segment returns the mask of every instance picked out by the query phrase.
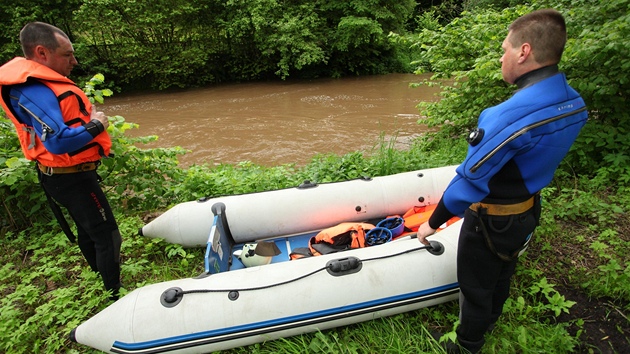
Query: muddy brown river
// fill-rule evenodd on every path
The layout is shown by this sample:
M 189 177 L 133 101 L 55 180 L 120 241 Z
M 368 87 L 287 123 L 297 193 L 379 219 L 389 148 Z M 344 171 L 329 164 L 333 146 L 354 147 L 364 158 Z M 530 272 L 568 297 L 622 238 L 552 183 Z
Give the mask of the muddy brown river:
M 420 81 L 421 77 L 413 74 L 390 74 L 386 75 L 316 80 L 262 82 L 219 85 L 205 88 L 184 90 L 176 92 L 118 95 L 108 98 L 100 108 L 108 115 L 122 115 L 127 121 L 139 124 L 139 128 L 129 131 L 132 136 L 158 135 L 158 141 L 142 147 L 166 147 L 181 146 L 191 152 L 179 157 L 180 165 L 232 163 L 247 161 L 266 166 L 286 164 L 305 165 L 317 154 L 343 154 L 355 151 L 369 151 L 383 140 L 388 143 L 393 142 L 397 148 L 407 147 L 412 138 L 422 133 L 426 128 L 417 124 L 420 114 L 416 106 L 420 101 L 435 100 L 438 89 L 426 87 L 410 88 L 408 84 Z

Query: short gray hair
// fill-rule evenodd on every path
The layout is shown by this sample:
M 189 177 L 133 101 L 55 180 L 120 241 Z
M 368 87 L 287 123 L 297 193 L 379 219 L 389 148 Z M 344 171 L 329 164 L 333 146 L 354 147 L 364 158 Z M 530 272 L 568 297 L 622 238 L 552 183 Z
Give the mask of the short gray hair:
M 49 24 L 41 22 L 30 22 L 24 26 L 20 32 L 20 36 L 19 37 L 23 53 L 26 58 L 32 58 L 34 55 L 35 46 L 41 45 L 48 49 L 53 50 L 57 49 L 60 46 L 56 35 L 59 35 L 63 37 L 68 38 L 66 34 L 61 29 Z

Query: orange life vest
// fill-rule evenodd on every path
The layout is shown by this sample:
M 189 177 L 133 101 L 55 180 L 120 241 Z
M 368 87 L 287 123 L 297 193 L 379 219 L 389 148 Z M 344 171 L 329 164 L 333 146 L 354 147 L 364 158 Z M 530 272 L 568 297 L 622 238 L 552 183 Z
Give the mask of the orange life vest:
M 352 249 L 365 247 L 365 232 L 375 227 L 374 225 L 366 223 L 356 223 L 346 222 L 320 231 L 317 235 L 311 238 L 309 242 L 309 247 L 313 255 L 320 255 L 348 249 Z
M 438 204 L 432 204 L 434 205 L 420 206 L 415 206 L 410 209 L 402 216 L 404 220 L 404 225 L 406 229 L 413 231 L 417 231 L 420 225 L 428 221 Z M 460 219 L 462 219 L 456 216 L 450 219 L 444 224 L 439 227 L 437 231 L 439 231 L 454 223 Z
M 374 228 L 374 225 L 367 223 L 344 222 L 332 227 L 322 230 L 315 236 L 311 237 L 307 247 L 301 247 L 294 249 L 290 255 L 290 259 L 295 259 L 332 253 L 345 250 L 365 247 L 365 235 L 367 231 Z
M 89 122 L 92 105 L 83 91 L 69 79 L 49 68 L 34 61 L 21 57 L 17 57 L 0 67 L 0 85 L 1 97 L 0 102 L 6 113 L 16 127 L 17 134 L 24 154 L 27 159 L 40 162 L 43 166 L 54 167 L 64 167 L 77 165 L 82 163 L 98 161 L 101 157 L 108 156 L 111 148 L 111 140 L 106 131 L 99 134 L 89 143 L 79 150 L 62 154 L 53 154 L 46 149 L 32 127 L 20 122 L 14 115 L 9 98 L 10 85 L 25 83 L 29 78 L 36 79 L 51 89 L 57 97 L 63 118 L 67 126 L 74 127 L 80 126 Z

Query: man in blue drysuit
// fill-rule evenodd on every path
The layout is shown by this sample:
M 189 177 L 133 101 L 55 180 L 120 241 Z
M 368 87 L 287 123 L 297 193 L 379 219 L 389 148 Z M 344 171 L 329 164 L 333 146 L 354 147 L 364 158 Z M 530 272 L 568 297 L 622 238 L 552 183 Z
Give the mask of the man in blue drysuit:
M 557 70 L 566 41 L 566 26 L 563 16 L 555 10 L 545 9 L 532 12 L 517 19 L 509 27 L 507 36 L 502 45 L 504 53 L 501 59 L 503 80 L 516 85 L 518 90 L 507 101 L 483 111 L 478 120 L 478 127 L 468 135 L 469 146 L 466 158 L 456 171 L 456 175 L 448 186 L 431 218 L 419 227 L 417 235 L 420 242 L 428 245 L 427 237 L 452 216 L 465 214 L 458 245 L 457 274 L 460 287 L 460 323 L 457 329 L 457 345 L 450 344 L 447 348 L 450 352 L 478 352 L 484 344 L 484 334 L 496 322 L 509 295 L 510 279 L 514 273 L 518 255 L 539 223 L 540 211 L 539 191 L 550 183 L 559 164 L 567 153 L 587 120 L 586 106 L 579 94 L 569 86 L 564 74 Z

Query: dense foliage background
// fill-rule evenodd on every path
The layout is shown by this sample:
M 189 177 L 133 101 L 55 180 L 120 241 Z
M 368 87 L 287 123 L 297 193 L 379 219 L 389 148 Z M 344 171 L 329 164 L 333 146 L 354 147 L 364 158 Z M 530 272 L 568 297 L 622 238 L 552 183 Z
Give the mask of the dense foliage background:
M 630 70 L 630 1 L 541 0 L 525 6 L 516 1 L 442 1 L 434 7 L 419 2 L 372 0 L 342 2 L 328 1 L 158 1 L 149 8 L 148 2 L 111 0 L 31 1 L 7 0 L 0 5 L 0 56 L 6 60 L 17 54 L 16 35 L 26 19 L 52 22 L 71 34 L 84 71 L 86 91 L 95 101 L 111 95 L 98 72 L 105 73 L 111 88 L 190 86 L 229 80 L 369 74 L 403 68 L 435 73 L 432 79 L 418 84 L 442 86 L 442 100 L 417 107 L 436 131 L 421 138 L 408 150 L 395 150 L 388 141 L 375 142 L 374 151 L 360 151 L 342 156 L 315 156 L 307 166 L 284 165 L 265 168 L 246 161 L 235 165 L 177 167 L 179 148 L 141 149 L 142 144 L 156 137 L 130 138 L 125 132 L 136 127 L 122 117 L 112 117 L 111 133 L 117 158 L 106 161 L 101 170 L 105 188 L 123 232 L 123 281 L 128 291 L 153 282 L 197 275 L 203 271 L 203 252 L 136 236 L 136 231 L 150 213 L 163 211 L 174 204 L 202 197 L 293 187 L 306 179 L 319 182 L 347 180 L 364 175 L 376 176 L 461 162 L 467 148 L 463 136 L 475 123 L 480 111 L 507 98 L 514 89 L 502 81 L 498 59 L 508 23 L 535 8 L 555 7 L 567 17 L 569 38 L 561 68 L 589 105 L 590 120 L 549 186 L 543 190 L 545 212 L 534 243 L 519 266 L 512 295 L 496 330 L 488 337 L 487 352 L 620 352 L 630 344 L 628 315 L 630 299 L 630 223 L 626 218 L 630 201 L 630 125 L 628 101 Z M 0 119 L 0 351 L 15 353 L 48 352 L 85 352 L 85 348 L 68 342 L 68 331 L 109 304 L 96 275 L 88 270 L 77 247 L 68 243 L 51 214 L 35 178 L 33 164 L 23 159 L 10 121 Z M 437 344 L 427 336 L 428 327 L 451 331 L 457 322 L 457 304 L 446 305 L 336 330 L 233 350 L 247 353 L 298 352 L 354 353 L 394 351 L 404 353 L 437 351 Z M 593 321 L 589 314 L 569 317 L 579 307 L 586 309 L 592 298 L 604 305 L 604 318 Z M 582 296 L 583 303 L 565 299 L 566 291 Z
M 1 60 L 20 53 L 15 36 L 27 20 L 46 20 L 65 30 L 74 42 L 77 55 L 84 70 L 74 75 L 98 72 L 105 74 L 111 82 L 125 87 L 161 89 L 174 86 L 183 87 L 228 81 L 296 77 L 338 76 L 348 74 L 373 74 L 408 69 L 408 62 L 399 60 L 395 48 L 387 39 L 389 32 L 402 32 L 416 5 L 413 0 L 289 1 L 267 0 L 186 0 L 180 1 L 76 0 L 59 3 L 55 1 L 27 1 L 7 0 L 0 5 L 0 11 L 8 21 L 0 23 Z

